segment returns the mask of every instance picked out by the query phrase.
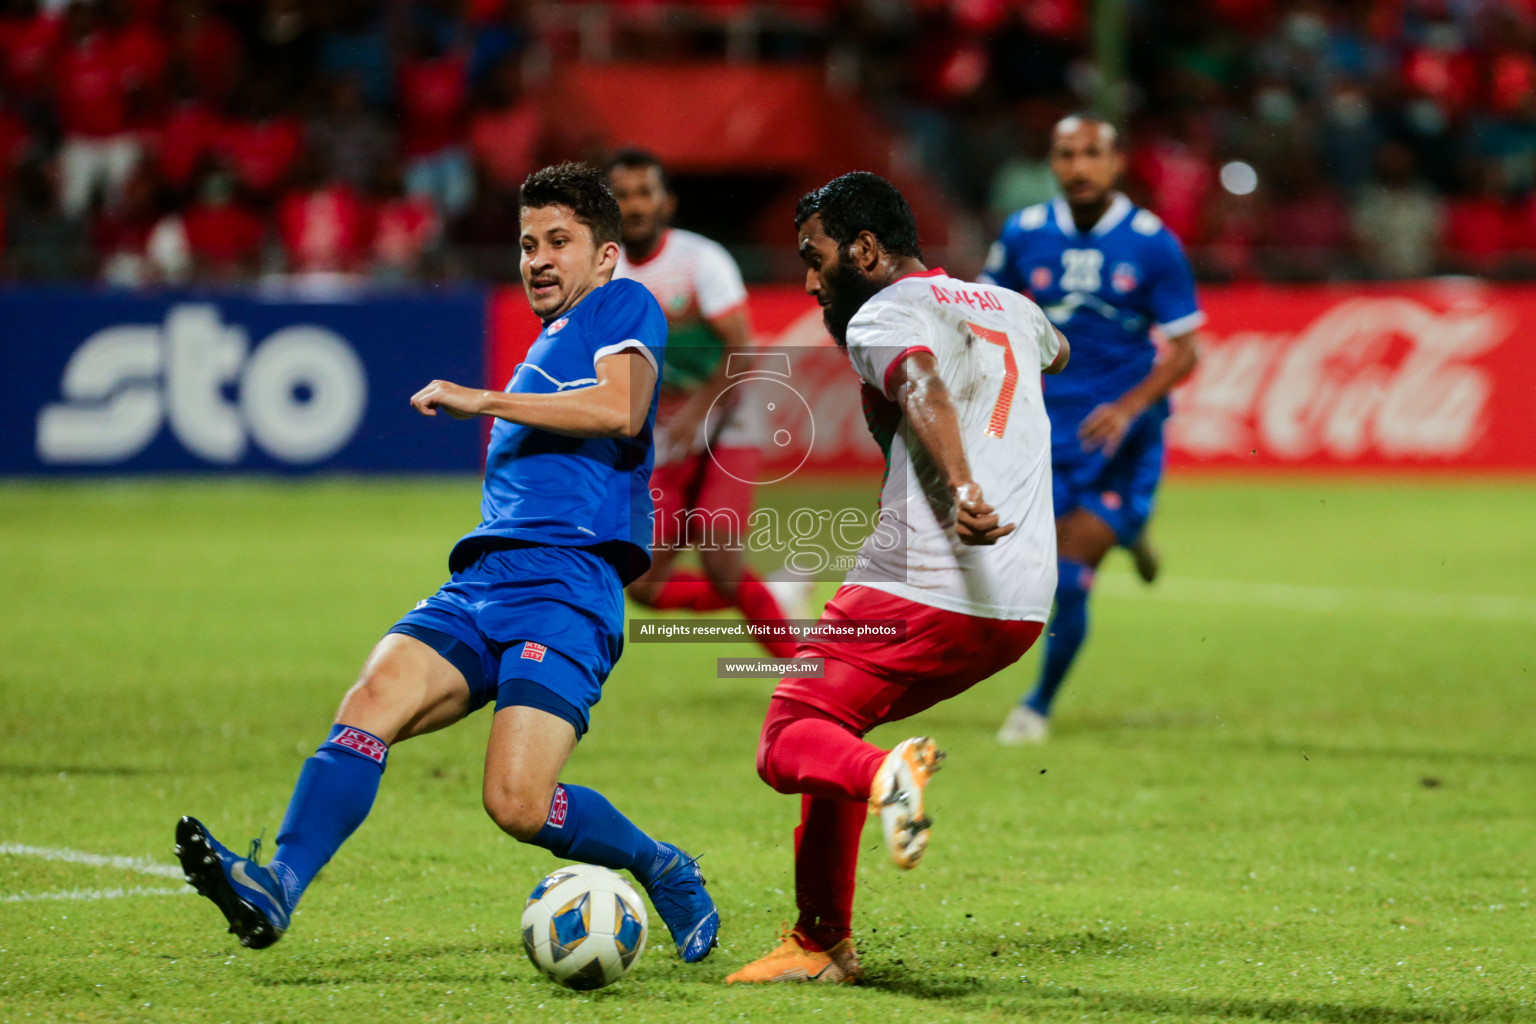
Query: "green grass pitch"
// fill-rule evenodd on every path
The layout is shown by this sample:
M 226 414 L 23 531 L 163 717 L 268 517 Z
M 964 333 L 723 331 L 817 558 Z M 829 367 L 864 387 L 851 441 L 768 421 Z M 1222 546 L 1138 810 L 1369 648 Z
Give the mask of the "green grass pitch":
M 372 818 L 313 885 L 287 937 L 262 954 L 238 949 L 213 908 L 164 876 L 176 816 L 196 812 L 228 841 L 275 831 L 296 774 L 380 631 L 441 581 L 449 545 L 477 517 L 476 481 L 449 480 L 3 484 L 0 500 L 0 1020 L 9 1021 L 1104 1021 L 1536 1022 L 1536 921 L 1530 892 L 1536 836 L 1536 485 L 1511 482 L 1169 481 L 1156 523 L 1167 575 L 1150 591 L 1131 580 L 1119 554 L 1101 575 L 1089 644 L 1059 707 L 1057 736 L 1043 749 L 1000 749 L 991 736 L 1009 704 L 1031 681 L 1036 657 L 875 740 L 931 731 L 951 753 L 931 792 L 935 841 L 923 866 L 905 876 L 885 864 L 867 830 L 856 931 L 869 976 L 865 987 L 726 988 L 724 975 L 769 948 L 793 909 L 789 847 L 798 805 L 756 779 L 752 753 L 771 682 L 714 679 L 714 657 L 749 649 L 631 644 L 567 776 L 602 789 L 643 827 L 700 854 L 723 914 L 722 947 L 704 965 L 681 965 L 655 920 L 650 949 L 625 981 L 592 995 L 564 992 L 534 973 L 522 955 L 517 924 L 525 892 L 556 862 L 497 833 L 480 808 L 479 781 L 489 714 L 396 749 Z M 39 853 L 62 850 L 142 860 L 81 863 Z

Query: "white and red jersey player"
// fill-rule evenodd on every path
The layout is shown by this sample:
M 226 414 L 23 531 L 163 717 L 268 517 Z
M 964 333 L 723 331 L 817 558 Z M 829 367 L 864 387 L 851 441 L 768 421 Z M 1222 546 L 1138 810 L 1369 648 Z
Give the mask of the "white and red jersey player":
M 919 604 L 988 619 L 1047 621 L 1056 584 L 1056 543 L 1053 513 L 1049 423 L 1044 409 L 1040 371 L 1058 358 L 1060 339 L 1040 308 L 1022 295 L 1003 288 L 960 281 L 937 269 L 899 279 L 863 305 L 848 326 L 847 355 L 864 382 L 865 413 L 888 459 L 880 506 L 884 525 L 867 539 L 845 583 L 881 590 Z M 901 411 L 889 389 L 898 362 L 915 351 L 932 353 L 957 415 L 963 447 L 975 480 L 1003 523 L 1016 523 L 1016 530 L 987 547 L 963 544 L 954 531 L 954 513 L 946 487 L 900 427 Z
M 871 806 L 898 813 L 886 827 L 888 844 L 899 867 L 913 865 L 926 844 L 927 817 L 905 818 L 883 793 L 902 780 L 886 774 L 898 760 L 925 778 L 942 755 L 927 738 L 914 738 L 888 752 L 861 739 L 873 727 L 919 714 L 1013 664 L 1036 642 L 1050 613 L 1056 570 L 1049 433 L 1039 376 L 1043 369 L 1060 370 L 1061 340 L 1034 302 L 1003 288 L 962 282 L 936 270 L 900 277 L 861 306 L 846 328 L 847 354 L 861 377 L 866 418 L 888 458 L 878 527 L 861 548 L 855 568 L 826 606 L 819 624 L 826 632 L 797 646 L 796 657 L 823 659 L 823 677 L 786 675 L 774 692 L 760 737 L 756 763 L 760 776 L 778 791 L 804 797 L 795 843 L 797 924 L 778 949 L 726 979 L 736 984 L 812 977 L 851 982 L 861 974 L 850 928 L 860 836 Z M 965 543 L 956 527 L 956 500 L 914 430 L 907 428 L 900 395 L 922 354 L 930 355 L 954 413 L 964 462 L 1000 523 L 1014 528 L 991 543 Z M 837 641 L 876 624 L 898 632 L 874 644 Z
M 655 155 L 633 150 L 614 154 L 608 177 L 623 218 L 623 245 L 614 278 L 633 278 L 649 289 L 667 316 L 668 334 L 662 370 L 651 490 L 655 505 L 652 567 L 628 589 L 632 599 L 653 609 L 707 611 L 736 607 L 752 623 L 765 625 L 808 614 L 809 582 L 764 581 L 745 562 L 744 552 L 767 431 L 766 406 L 751 394 L 757 385 L 741 375 L 753 368 L 746 290 L 735 261 L 721 245 L 693 232 L 669 227 L 676 203 Z M 675 566 L 674 555 L 690 546 L 698 551 L 701 573 Z M 764 646 L 776 656 L 791 657 L 795 646 L 787 639 L 764 637 Z
M 724 339 L 714 323 L 745 308 L 748 296 L 738 266 L 723 246 L 695 232 L 667 227 L 652 255 L 636 262 L 622 248 L 614 278 L 632 278 L 644 284 L 661 305 L 668 321 L 668 338 L 662 378 L 662 397 L 658 415 L 658 428 L 665 433 L 668 422 L 687 397 L 707 381 L 727 354 Z M 766 437 L 766 423 L 753 414 L 755 408 L 734 403 L 721 421 L 700 422 L 695 438 L 669 437 L 657 446 L 656 463 L 658 467 L 701 454 L 707 443 L 717 450 L 744 447 L 757 452 Z M 713 439 L 702 436 L 707 427 L 716 430 Z

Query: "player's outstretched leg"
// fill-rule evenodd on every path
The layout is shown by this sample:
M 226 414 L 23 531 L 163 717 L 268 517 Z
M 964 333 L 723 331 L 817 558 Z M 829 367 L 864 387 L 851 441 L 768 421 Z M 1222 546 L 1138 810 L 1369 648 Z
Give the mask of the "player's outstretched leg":
M 498 826 L 518 840 L 545 848 L 560 857 L 633 873 L 668 928 L 681 959 L 689 963 L 703 960 L 717 944 L 720 917 L 695 860 L 674 845 L 653 840 L 593 788 L 559 783 L 558 775 L 576 744 L 581 723 L 551 710 L 509 703 L 496 711 L 487 757 L 483 796 L 485 809 Z
M 879 815 L 887 849 L 893 864 L 904 870 L 910 870 L 918 864 L 927 847 L 932 823 L 924 812 L 924 794 L 928 781 L 944 760 L 944 753 L 929 737 L 913 737 L 899 743 L 885 758 L 876 774 L 868 802 L 871 813 Z
M 278 846 L 270 866 L 260 867 L 253 858 L 240 858 L 216 841 L 206 827 L 192 817 L 181 818 L 176 831 L 176 852 L 193 887 L 219 907 L 242 944 L 253 949 L 265 948 L 280 939 L 306 886 L 369 814 L 378 789 L 388 746 L 382 739 L 357 728 L 337 724 L 303 768 L 278 835 Z
M 529 836 L 526 826 L 511 828 L 498 817 L 498 823 L 516 838 L 547 849 L 559 857 L 631 872 L 648 894 L 655 909 L 666 924 L 680 957 L 686 962 L 699 962 L 718 944 L 719 916 L 697 862 L 677 846 L 652 839 L 620 812 L 600 793 L 587 787 L 558 784 L 541 827 Z
M 802 800 L 802 820 L 794 835 L 796 898 L 799 914 L 795 925 L 781 934 L 779 946 L 726 978 L 727 984 L 809 981 L 828 983 L 858 983 L 863 974 L 851 933 L 852 913 L 860 837 L 869 812 L 865 802 L 805 796 Z
M 666 924 L 680 957 L 688 963 L 702 961 L 718 944 L 719 912 L 706 889 L 706 881 L 697 864 L 697 860 L 672 844 L 657 842 L 659 867 L 654 862 L 648 876 L 637 876 L 658 913 Z
M 1033 691 L 1011 712 L 997 735 L 998 742 L 1009 745 L 1041 742 L 1048 738 L 1048 720 L 1052 705 L 1086 637 L 1088 624 L 1087 605 L 1095 571 L 1087 565 L 1062 557 L 1058 561 L 1058 582 L 1055 597 L 1055 613 L 1048 628 L 1046 646 L 1039 678 Z
M 1160 571 L 1160 554 L 1148 536 L 1148 532 L 1145 527 L 1128 549 L 1133 558 L 1135 570 L 1144 583 L 1151 584 L 1155 581 Z
M 187 882 L 200 894 L 215 903 L 229 923 L 229 931 L 237 936 L 243 946 L 254 949 L 266 948 L 276 942 L 288 928 L 292 908 L 284 895 L 283 888 L 272 871 L 255 863 L 253 848 L 251 858 L 241 858 L 216 841 L 204 825 L 195 818 L 183 816 L 177 824 L 175 852 L 183 868 Z

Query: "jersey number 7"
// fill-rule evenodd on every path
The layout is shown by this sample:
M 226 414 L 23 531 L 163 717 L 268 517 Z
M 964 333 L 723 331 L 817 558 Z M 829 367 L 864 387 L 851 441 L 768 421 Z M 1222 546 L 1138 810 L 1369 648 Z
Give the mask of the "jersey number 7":
M 1004 360 L 1004 373 L 1003 382 L 985 432 L 989 437 L 1001 438 L 1004 434 L 1016 388 L 1018 373 L 1017 364 L 1011 346 L 1008 335 L 1004 332 L 967 322 L 965 326 L 981 341 L 997 345 L 1002 348 Z

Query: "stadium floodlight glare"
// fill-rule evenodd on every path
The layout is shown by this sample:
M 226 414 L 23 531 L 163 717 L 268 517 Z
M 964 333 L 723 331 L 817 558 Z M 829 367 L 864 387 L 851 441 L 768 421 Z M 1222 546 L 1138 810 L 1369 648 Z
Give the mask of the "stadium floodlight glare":
M 1242 196 L 1250 194 L 1255 191 L 1258 185 L 1258 177 L 1254 168 L 1248 163 L 1241 161 L 1231 161 L 1222 166 L 1219 173 L 1220 183 L 1226 191 L 1234 195 Z

